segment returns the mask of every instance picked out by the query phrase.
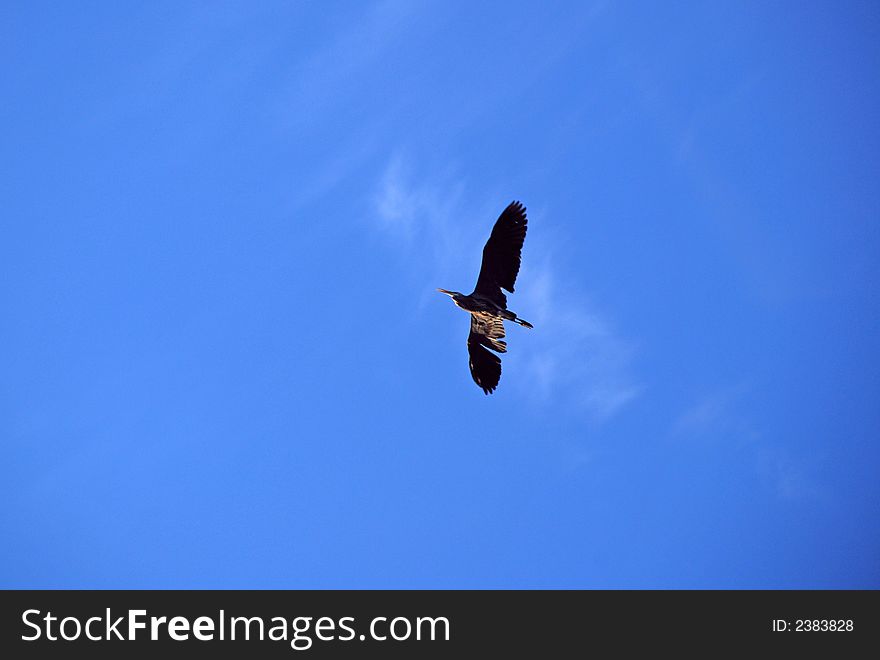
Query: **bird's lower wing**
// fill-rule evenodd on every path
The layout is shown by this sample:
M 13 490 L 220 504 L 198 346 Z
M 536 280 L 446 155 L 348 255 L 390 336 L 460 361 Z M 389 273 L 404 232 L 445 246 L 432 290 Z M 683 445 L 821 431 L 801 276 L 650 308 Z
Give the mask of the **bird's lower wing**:
M 505 337 L 505 329 L 502 319 L 485 313 L 472 313 L 471 318 L 470 332 L 472 336 L 476 335 L 479 343 L 497 352 L 506 353 L 506 342 L 502 341 Z
M 469 367 L 473 380 L 487 395 L 494 391 L 500 381 L 501 369 L 501 359 L 488 349 L 500 352 L 506 352 L 506 344 L 503 340 L 505 333 L 503 322 L 500 318 L 482 314 L 472 314 L 471 321 L 471 328 L 468 339 Z
M 499 357 L 484 347 L 472 334 L 468 340 L 469 365 L 471 374 L 474 381 L 487 395 L 494 391 L 499 382 L 501 373 L 501 361 Z

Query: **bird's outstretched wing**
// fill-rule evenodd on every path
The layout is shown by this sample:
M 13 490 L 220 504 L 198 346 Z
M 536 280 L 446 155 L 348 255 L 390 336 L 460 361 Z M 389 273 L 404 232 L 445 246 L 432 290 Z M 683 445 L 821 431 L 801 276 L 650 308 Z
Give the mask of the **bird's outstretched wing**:
M 505 329 L 502 319 L 485 313 L 471 313 L 470 335 L 476 335 L 479 339 L 479 343 L 499 353 L 506 353 L 506 342 L 502 341 L 505 337 Z
M 484 295 L 503 308 L 506 308 L 506 295 L 500 290 L 503 288 L 512 293 L 521 262 L 521 252 L 527 229 L 526 209 L 519 201 L 513 201 L 500 215 L 484 248 L 481 269 L 474 292 Z
M 485 314 L 472 314 L 470 332 L 468 338 L 469 368 L 474 382 L 488 395 L 496 388 L 499 382 L 501 373 L 501 361 L 499 357 L 486 349 L 490 349 L 502 353 L 506 352 L 506 343 L 502 340 L 505 336 L 505 331 L 502 319 Z

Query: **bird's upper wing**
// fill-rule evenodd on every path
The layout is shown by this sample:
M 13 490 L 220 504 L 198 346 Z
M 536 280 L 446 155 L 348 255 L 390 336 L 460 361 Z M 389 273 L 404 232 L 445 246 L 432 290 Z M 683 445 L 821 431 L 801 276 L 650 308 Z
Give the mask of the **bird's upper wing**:
M 514 201 L 500 215 L 484 248 L 481 269 L 474 292 L 484 295 L 503 308 L 506 308 L 506 297 L 501 288 L 514 293 L 514 284 L 520 268 L 521 252 L 527 229 L 526 209 L 520 202 Z
M 485 314 L 471 314 L 471 326 L 468 340 L 469 366 L 472 377 L 476 384 L 483 389 L 485 394 L 489 394 L 497 387 L 501 373 L 501 361 L 499 357 L 491 352 L 487 348 L 500 352 L 506 352 L 506 344 L 502 339 L 506 336 L 502 319 Z

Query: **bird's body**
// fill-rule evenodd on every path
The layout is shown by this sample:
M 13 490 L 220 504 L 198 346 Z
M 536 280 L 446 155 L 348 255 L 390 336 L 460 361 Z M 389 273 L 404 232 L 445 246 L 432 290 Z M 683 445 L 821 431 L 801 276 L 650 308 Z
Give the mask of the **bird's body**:
M 443 289 L 437 290 L 450 296 L 456 305 L 471 314 L 471 326 L 468 338 L 469 366 L 474 381 L 488 395 L 497 387 L 501 372 L 500 358 L 487 349 L 500 353 L 506 352 L 504 320 L 509 320 L 529 328 L 534 327 L 507 309 L 506 297 L 501 288 L 512 293 L 520 265 L 521 252 L 527 228 L 526 209 L 520 202 L 512 202 L 502 213 L 496 222 L 490 237 L 484 248 L 482 265 L 475 290 L 469 295 Z
M 495 316 L 500 316 L 505 310 L 489 298 L 476 293 L 467 296 L 454 292 L 450 292 L 452 300 L 459 308 L 472 313 L 486 313 Z

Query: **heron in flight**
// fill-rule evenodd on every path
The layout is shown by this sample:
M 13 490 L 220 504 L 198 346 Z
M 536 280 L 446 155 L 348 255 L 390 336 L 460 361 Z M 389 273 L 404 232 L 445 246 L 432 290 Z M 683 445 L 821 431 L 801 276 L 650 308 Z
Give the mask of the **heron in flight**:
M 500 215 L 483 250 L 482 265 L 474 291 L 469 295 L 443 289 L 437 290 L 451 297 L 456 306 L 470 313 L 471 317 L 469 337 L 467 341 L 470 371 L 474 381 L 487 395 L 494 391 L 499 382 L 501 373 L 501 359 L 487 349 L 500 353 L 506 353 L 505 331 L 503 320 L 509 320 L 528 328 L 534 327 L 508 309 L 506 297 L 502 288 L 513 294 L 515 281 L 520 268 L 521 252 L 527 229 L 526 209 L 520 202 L 514 201 Z

